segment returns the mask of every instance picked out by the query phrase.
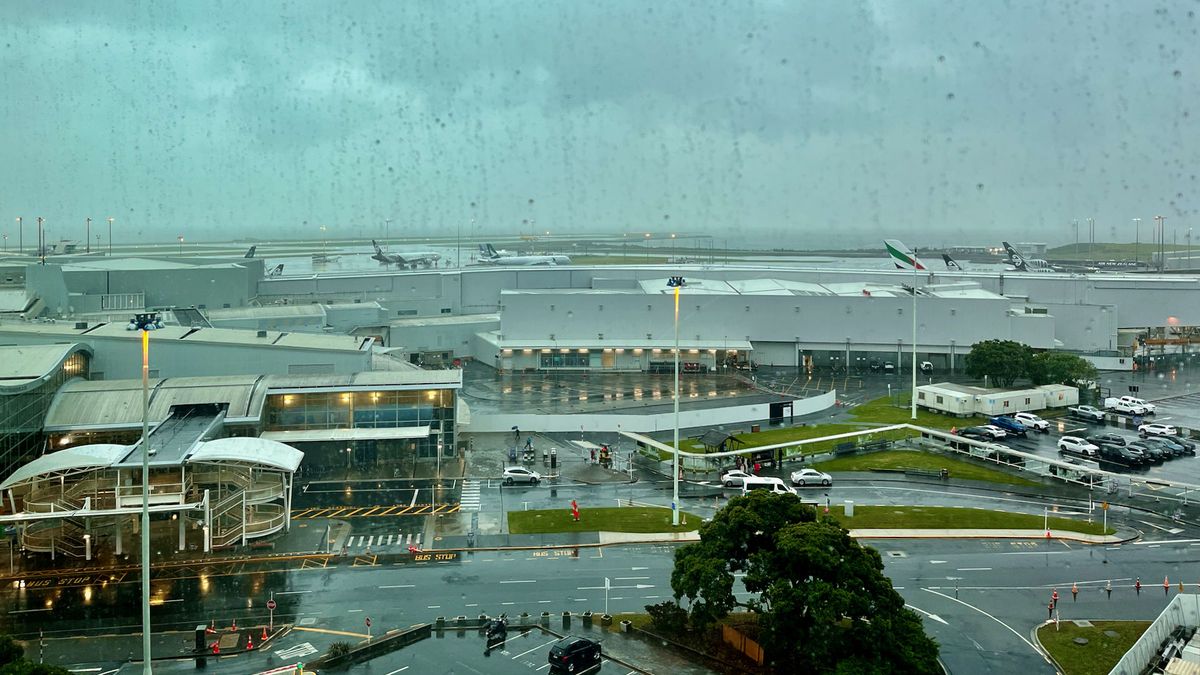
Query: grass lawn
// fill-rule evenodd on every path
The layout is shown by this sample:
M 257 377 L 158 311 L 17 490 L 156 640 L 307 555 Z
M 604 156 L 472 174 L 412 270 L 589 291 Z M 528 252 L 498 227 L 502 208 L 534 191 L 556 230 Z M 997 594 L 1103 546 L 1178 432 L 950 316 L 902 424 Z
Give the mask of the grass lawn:
M 1069 621 L 1061 621 L 1057 631 L 1053 623 L 1038 628 L 1038 639 L 1063 669 L 1064 675 L 1106 675 L 1109 671 L 1150 625 L 1149 621 L 1094 621 L 1092 627 L 1082 628 Z M 1087 645 L 1077 645 L 1071 640 L 1080 636 L 1089 640 Z M 1113 631 L 1119 634 L 1116 638 L 1105 635 L 1105 631 Z
M 1135 256 L 1143 262 L 1149 262 L 1152 254 L 1158 254 L 1158 244 L 1153 242 L 1147 243 L 1144 239 L 1135 246 L 1135 242 L 1094 244 L 1092 257 L 1098 260 L 1111 259 L 1126 259 L 1133 260 Z M 1088 245 L 1084 243 L 1078 247 L 1078 253 L 1074 244 L 1069 244 L 1049 249 L 1043 257 L 1053 259 L 1066 259 L 1085 260 L 1089 259 Z M 1163 247 L 1168 251 L 1187 251 L 1187 245 L 1174 244 Z
M 831 509 L 831 515 L 848 529 L 1016 529 L 1041 530 L 1045 522 L 1042 515 L 957 507 L 869 506 L 855 506 L 854 516 L 849 518 L 844 517 L 844 507 L 836 506 Z M 1089 523 L 1083 520 L 1052 517 L 1048 521 L 1052 531 L 1066 531 L 1090 534 L 1105 534 L 1102 523 Z M 1107 533 L 1116 531 L 1110 527 Z
M 910 408 L 893 406 L 888 397 L 882 397 L 851 408 L 850 413 L 857 421 L 866 423 L 897 424 L 912 422 Z M 918 407 L 916 424 L 935 429 L 946 429 L 987 423 L 982 417 L 964 418 L 938 414 Z
M 571 259 L 573 263 L 578 264 L 601 265 L 642 264 L 667 264 L 668 258 L 664 256 L 647 256 L 638 254 L 626 256 L 618 254 L 610 255 L 572 255 Z
M 926 453 L 919 451 L 890 450 L 885 451 L 841 457 L 817 463 L 812 467 L 822 471 L 868 471 L 874 469 L 907 469 L 932 470 L 949 469 L 950 477 L 1022 486 L 1038 486 L 1038 482 L 997 469 L 953 457 Z
M 581 521 L 575 522 L 569 508 L 540 510 L 512 511 L 508 513 L 509 531 L 514 534 L 527 534 L 606 531 L 619 532 L 650 533 L 693 530 L 698 528 L 702 520 L 700 516 L 686 512 L 681 512 L 681 524 L 678 528 L 671 526 L 671 509 L 659 507 L 612 507 L 594 508 L 580 506 Z

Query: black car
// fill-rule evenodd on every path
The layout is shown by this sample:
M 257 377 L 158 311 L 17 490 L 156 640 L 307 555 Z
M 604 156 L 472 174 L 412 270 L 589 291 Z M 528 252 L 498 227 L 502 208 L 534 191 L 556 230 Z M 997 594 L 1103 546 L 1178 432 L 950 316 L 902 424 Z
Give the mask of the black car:
M 1128 440 L 1124 437 L 1114 433 L 1105 433 L 1096 435 L 1088 436 L 1086 440 L 1096 445 L 1101 446 L 1107 444 L 1122 447 L 1128 445 Z
M 1140 453 L 1136 454 L 1128 448 L 1111 444 L 1103 444 L 1099 446 L 1100 448 L 1100 457 L 1104 460 L 1114 463 L 1126 466 L 1137 466 L 1146 463 L 1146 458 Z
M 984 441 L 994 441 L 998 438 L 995 432 L 989 430 L 982 426 L 972 426 L 960 429 L 955 432 L 958 436 Z
M 1151 444 L 1147 444 L 1140 441 L 1136 441 L 1127 445 L 1126 449 L 1135 453 L 1139 452 L 1146 457 L 1148 462 L 1161 462 L 1170 456 L 1169 451 L 1161 447 Z
M 551 647 L 548 658 L 552 672 L 562 672 L 573 673 L 587 671 L 594 672 L 599 669 L 599 665 L 601 661 L 601 645 L 597 642 L 586 638 L 571 636 L 567 636 L 554 643 Z
M 1189 453 L 1184 445 L 1169 437 L 1149 437 L 1141 441 L 1142 444 L 1160 448 L 1174 457 L 1179 457 Z

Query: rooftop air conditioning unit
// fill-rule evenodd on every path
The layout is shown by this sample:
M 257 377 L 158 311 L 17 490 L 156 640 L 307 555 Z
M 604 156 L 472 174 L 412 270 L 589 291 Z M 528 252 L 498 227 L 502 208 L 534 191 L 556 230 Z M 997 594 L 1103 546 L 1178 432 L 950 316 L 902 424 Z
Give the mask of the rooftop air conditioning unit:
M 260 338 L 266 338 L 267 336 L 267 331 L 265 330 L 258 330 L 257 333 L 257 337 Z
M 89 328 L 88 327 L 88 323 L 86 322 L 76 322 L 75 325 L 75 329 L 80 329 L 80 330 Z

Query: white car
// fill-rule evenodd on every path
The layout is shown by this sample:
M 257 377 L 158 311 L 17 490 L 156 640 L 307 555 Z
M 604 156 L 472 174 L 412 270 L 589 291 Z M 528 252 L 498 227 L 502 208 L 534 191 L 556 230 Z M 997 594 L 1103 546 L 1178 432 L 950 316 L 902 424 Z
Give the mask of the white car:
M 1094 456 L 1098 454 L 1100 447 L 1082 438 L 1073 436 L 1063 436 L 1058 441 L 1057 446 L 1060 452 L 1089 456 Z
M 721 476 L 721 483 L 726 487 L 741 487 L 744 483 L 745 479 L 755 477 L 744 471 L 735 469 L 726 473 Z
M 540 474 L 523 467 L 507 467 L 503 473 L 503 480 L 506 485 L 511 485 L 515 483 L 527 483 L 531 485 L 537 485 L 542 478 Z
M 992 424 L 988 424 L 986 425 L 981 425 L 979 428 L 983 430 L 990 435 L 994 439 L 1002 439 L 1008 437 L 1008 432 L 1000 427 Z
M 1050 423 L 1035 414 L 1027 412 L 1018 412 L 1013 415 L 1014 418 L 1028 428 L 1030 428 L 1042 433 L 1049 433 Z
M 832 477 L 828 474 L 809 468 L 805 468 L 791 473 L 790 478 L 793 485 L 802 487 L 810 485 L 817 485 L 828 486 L 832 485 Z
M 1131 396 L 1123 396 L 1118 399 L 1132 406 L 1136 407 L 1140 406 L 1144 410 L 1147 415 L 1156 415 L 1156 405 L 1143 399 Z
M 1166 424 L 1151 423 L 1140 425 L 1138 429 L 1139 434 L 1144 437 L 1149 436 L 1176 436 L 1179 434 L 1175 426 Z

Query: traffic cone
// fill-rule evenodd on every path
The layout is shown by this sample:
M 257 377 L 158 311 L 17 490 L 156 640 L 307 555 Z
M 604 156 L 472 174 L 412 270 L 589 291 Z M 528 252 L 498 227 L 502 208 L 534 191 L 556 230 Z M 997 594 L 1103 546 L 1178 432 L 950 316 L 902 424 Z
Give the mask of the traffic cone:
M 232 624 L 230 631 L 236 631 L 238 630 L 236 622 L 236 618 L 234 618 Z
M 1052 539 L 1050 530 L 1047 530 L 1045 536 L 1046 539 L 1048 540 Z
M 262 630 L 262 634 L 260 639 L 260 643 L 264 642 L 268 639 L 266 626 L 264 626 Z
M 205 631 L 211 634 L 212 633 L 216 633 L 217 629 L 215 627 L 215 618 L 210 619 L 210 626 Z
M 254 650 L 253 637 L 252 633 L 248 635 L 247 641 L 247 645 L 246 650 Z
M 214 641 L 212 644 L 212 653 L 215 654 L 220 654 L 219 639 L 218 641 Z

